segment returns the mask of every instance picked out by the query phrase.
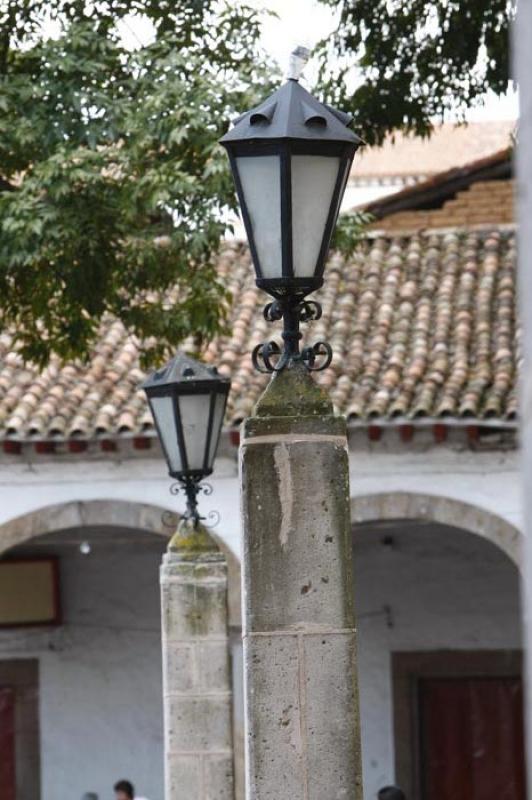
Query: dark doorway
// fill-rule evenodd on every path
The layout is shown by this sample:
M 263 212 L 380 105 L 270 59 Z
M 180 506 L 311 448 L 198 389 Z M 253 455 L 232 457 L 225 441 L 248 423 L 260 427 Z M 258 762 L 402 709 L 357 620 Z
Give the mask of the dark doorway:
M 522 686 L 520 678 L 503 677 L 471 678 L 430 678 L 421 680 L 418 687 L 419 701 L 421 765 L 423 800 L 526 800 L 525 785 Z
M 402 653 L 393 655 L 396 765 L 397 782 L 405 791 L 409 800 L 526 800 L 522 681 L 521 676 L 521 655 L 513 651 L 494 651 L 458 652 L 443 651 L 428 653 Z
M 0 660 L 0 800 L 39 800 L 40 792 L 39 737 L 38 716 L 38 664 L 36 660 Z
M 0 800 L 16 800 L 15 738 L 15 692 L 13 687 L 0 687 Z

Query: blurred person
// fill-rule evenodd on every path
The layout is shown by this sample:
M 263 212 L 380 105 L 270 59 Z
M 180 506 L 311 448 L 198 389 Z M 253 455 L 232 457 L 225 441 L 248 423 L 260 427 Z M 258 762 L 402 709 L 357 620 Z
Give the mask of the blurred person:
M 147 798 L 139 797 L 135 794 L 134 786 L 129 780 L 123 779 L 117 782 L 114 786 L 114 789 L 116 800 L 147 800 Z
M 395 786 L 387 786 L 379 789 L 377 796 L 377 800 L 406 800 L 406 796 L 403 791 L 399 788 Z

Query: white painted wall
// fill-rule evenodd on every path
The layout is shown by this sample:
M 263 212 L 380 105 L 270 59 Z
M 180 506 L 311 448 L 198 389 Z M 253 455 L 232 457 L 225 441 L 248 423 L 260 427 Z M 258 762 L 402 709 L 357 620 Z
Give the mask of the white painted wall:
M 352 497 L 401 491 L 445 497 L 467 503 L 493 513 L 522 530 L 522 503 L 518 456 L 515 450 L 503 451 L 473 452 L 462 446 L 397 447 L 392 437 L 374 445 L 368 443 L 366 435 L 362 433 L 350 455 L 351 491 Z M 118 500 L 149 504 L 181 512 L 185 509 L 184 498 L 169 495 L 170 480 L 166 475 L 162 457 L 81 457 L 73 458 L 58 456 L 46 457 L 30 454 L 26 460 L 19 457 L 0 459 L 0 539 L 2 535 L 1 525 L 11 520 L 44 507 L 84 500 Z M 215 472 L 209 480 L 214 489 L 212 496 L 200 498 L 202 514 L 216 509 L 222 518 L 215 531 L 236 555 L 240 555 L 240 507 L 237 456 L 237 450 L 225 447 L 223 458 L 217 459 Z
M 121 778 L 131 779 L 141 795 L 153 800 L 163 800 L 162 707 L 158 571 L 164 544 L 153 535 L 154 544 L 129 548 L 123 543 L 120 548 L 94 544 L 92 554 L 83 557 L 75 545 L 38 549 L 39 554 L 54 552 L 59 553 L 64 624 L 53 632 L 3 631 L 0 635 L 0 658 L 38 658 L 40 670 L 39 708 L 40 712 L 42 800 L 78 800 L 85 791 L 96 791 L 102 800 L 110 800 L 114 782 Z
M 389 523 L 383 531 L 382 526 L 362 526 L 355 530 L 355 588 L 359 651 L 361 715 L 363 739 L 363 767 L 365 800 L 375 800 L 378 789 L 394 781 L 393 721 L 390 657 L 391 652 L 450 649 L 472 650 L 485 649 L 519 649 L 521 645 L 518 578 L 515 566 L 494 546 L 473 535 L 443 527 L 429 526 L 393 527 Z M 394 547 L 383 546 L 383 537 L 392 535 Z M 390 606 L 392 627 L 388 627 L 388 617 L 383 611 L 384 606 Z
M 476 452 L 463 447 L 433 446 L 424 450 L 405 450 L 383 442 L 374 447 L 368 444 L 351 453 L 350 462 L 351 497 L 394 492 L 409 492 L 420 495 L 444 497 L 466 503 L 492 513 L 520 530 L 523 526 L 522 495 L 519 474 L 519 457 L 517 451 L 490 450 L 483 452 Z

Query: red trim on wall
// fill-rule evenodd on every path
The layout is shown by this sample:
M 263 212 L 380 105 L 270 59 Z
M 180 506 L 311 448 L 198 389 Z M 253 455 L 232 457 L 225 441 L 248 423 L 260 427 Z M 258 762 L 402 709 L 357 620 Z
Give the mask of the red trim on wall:
M 10 440 L 4 440 L 3 445 L 3 449 L 4 453 L 12 455 L 19 455 L 22 450 L 22 443 L 18 441 Z
M 433 426 L 433 433 L 434 439 L 436 443 L 443 443 L 447 439 L 448 431 L 448 427 L 443 424 L 438 423 Z
M 382 434 L 382 427 L 375 425 L 368 425 L 368 437 L 370 441 L 380 441 Z
M 403 442 L 409 442 L 413 439 L 414 433 L 414 426 L 405 424 L 406 425 L 401 425 L 399 429 L 400 437 Z
M 39 454 L 50 454 L 55 453 L 56 447 L 56 443 L 52 441 L 39 441 L 34 443 L 35 451 Z
M 135 449 L 141 450 L 145 450 L 150 449 L 151 445 L 151 439 L 146 437 L 133 437 L 133 445 Z
M 468 425 L 466 429 L 469 443 L 477 443 L 479 439 L 479 427 L 475 425 Z
M 115 441 L 108 439 L 104 439 L 100 441 L 101 450 L 104 452 L 115 452 L 117 449 L 117 445 Z
M 88 442 L 84 440 L 72 439 L 68 441 L 68 448 L 71 453 L 78 453 L 85 452 L 88 446 Z

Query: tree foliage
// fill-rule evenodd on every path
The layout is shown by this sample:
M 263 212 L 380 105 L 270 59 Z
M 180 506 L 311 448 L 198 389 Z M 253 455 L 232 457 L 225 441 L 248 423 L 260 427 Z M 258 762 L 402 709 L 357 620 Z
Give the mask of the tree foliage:
M 12 0 L 0 10 L 0 326 L 13 330 L 24 358 L 44 364 L 53 351 L 63 358 L 87 357 L 101 320 L 107 313 L 119 318 L 144 344 L 145 360 L 156 360 L 192 333 L 199 342 L 218 331 L 227 295 L 216 279 L 214 261 L 235 197 L 224 153 L 217 143 L 234 113 L 249 107 L 270 89 L 258 51 L 259 21 L 256 14 L 243 6 L 220 8 L 216 0 L 197 0 L 185 3 L 162 0 L 110 0 L 103 2 L 52 0 Z M 154 42 L 130 51 L 124 48 L 115 23 L 129 14 L 143 14 L 156 27 Z M 50 20 L 59 25 L 59 34 L 50 39 L 42 34 Z
M 430 132 L 433 118 L 443 117 L 449 110 L 463 110 L 481 101 L 489 89 L 500 95 L 507 91 L 509 76 L 509 28 L 515 14 L 515 0 L 320 0 L 338 11 L 339 19 L 336 33 L 321 45 L 320 82 L 331 100 L 354 113 L 356 128 L 369 144 L 381 143 L 387 133 L 400 129 L 425 136 Z M 355 78 L 357 88 L 352 88 Z

